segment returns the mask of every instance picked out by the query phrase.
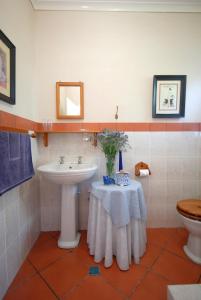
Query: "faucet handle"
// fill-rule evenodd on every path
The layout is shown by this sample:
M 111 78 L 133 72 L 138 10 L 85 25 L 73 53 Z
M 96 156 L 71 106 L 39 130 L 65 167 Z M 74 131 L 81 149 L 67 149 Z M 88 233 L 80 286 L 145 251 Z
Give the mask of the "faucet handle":
M 78 156 L 78 164 L 81 164 L 82 162 L 82 156 Z
M 64 162 L 65 156 L 60 156 L 59 158 L 59 162 L 60 164 L 64 164 Z

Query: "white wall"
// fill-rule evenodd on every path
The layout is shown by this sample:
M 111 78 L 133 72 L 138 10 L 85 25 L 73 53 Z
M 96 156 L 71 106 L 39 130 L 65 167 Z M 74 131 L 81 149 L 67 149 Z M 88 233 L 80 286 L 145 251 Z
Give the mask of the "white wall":
M 37 237 L 40 231 L 40 208 L 38 184 L 38 180 L 36 176 L 34 178 L 11 190 L 0 197 L 0 300 L 2 298 Z M 0 28 L 16 46 L 16 105 L 12 106 L 0 100 L 0 109 L 18 115 L 33 119 L 35 118 L 36 106 L 36 102 L 34 102 L 33 68 L 34 56 L 34 13 L 29 0 L 0 0 Z M 36 140 L 32 140 L 32 151 L 34 166 L 38 157 L 38 146 Z
M 178 200 L 192 198 L 201 198 L 201 173 L 200 169 L 201 159 L 201 140 L 199 132 L 128 132 L 130 146 L 133 147 L 123 154 L 124 169 L 130 172 L 131 177 L 141 182 L 144 190 L 148 211 L 148 227 L 178 227 L 183 225 L 176 211 L 176 204 Z M 39 146 L 39 157 L 38 164 L 54 161 L 58 161 L 60 155 L 65 155 L 65 160 L 69 162 L 77 161 L 79 155 L 83 155 L 83 161 L 94 161 L 98 166 L 98 171 L 96 176 L 92 180 L 102 179 L 102 176 L 106 174 L 105 167 L 105 159 L 103 153 L 89 143 L 82 140 L 82 134 L 51 134 L 49 138 L 49 146 L 44 148 L 41 138 Z M 43 231 L 60 230 L 60 187 L 43 179 L 41 182 L 41 227 Z M 90 184 L 91 180 L 80 184 L 79 218 L 80 228 L 87 229 L 88 211 L 88 201 Z M 134 165 L 141 161 L 148 163 L 153 174 L 146 178 L 134 177 Z
M 0 299 L 2 299 L 7 289 L 11 283 L 20 267 L 34 243 L 40 232 L 40 209 L 39 188 L 37 175 L 32 178 L 32 179 L 9 191 L 0 197 Z M 34 166 L 38 155 L 37 152 L 37 144 L 36 140 L 32 140 L 32 150 Z
M 0 109 L 18 115 L 32 119 L 32 120 L 36 118 L 36 102 L 34 96 L 34 50 L 35 44 L 34 23 L 34 19 L 35 13 L 33 9 L 29 0 L 0 0 L 0 28 L 16 47 L 16 105 L 12 106 L 6 103 L 7 102 L 0 101 Z
M 201 121 L 201 38 L 201 14 L 153 13 L 68 12 L 38 11 L 36 15 L 36 64 L 37 74 L 36 81 L 39 112 L 38 117 L 40 121 L 47 119 L 55 120 L 55 81 L 83 81 L 85 86 L 85 121 L 94 122 L 103 122 L 114 121 L 115 107 L 119 103 L 120 116 L 119 121 L 126 122 L 147 122 L 152 121 L 151 113 L 152 101 L 152 82 L 154 74 L 184 74 L 188 76 L 187 84 L 186 117 L 175 121 Z M 176 201 L 183 198 L 194 197 L 200 197 L 200 173 L 198 167 L 200 163 L 200 134 L 192 132 L 187 133 L 183 132 L 138 132 L 129 134 L 130 142 L 133 148 L 125 154 L 125 168 L 133 174 L 134 164 L 140 161 L 149 162 L 153 173 L 151 177 L 142 181 L 146 196 L 148 208 L 148 226 L 178 226 L 182 224 L 176 213 Z M 67 160 L 79 155 L 84 155 L 86 160 L 93 159 L 97 162 L 99 169 L 98 178 L 105 174 L 104 168 L 105 162 L 103 156 L 99 151 L 88 144 L 83 143 L 79 134 L 57 134 L 49 136 L 49 146 L 45 149 L 41 143 L 38 164 L 58 159 L 59 155 L 66 155 Z M 42 230 L 54 230 L 60 228 L 60 195 L 59 188 L 43 180 L 41 187 L 41 220 Z M 80 228 L 86 228 L 88 212 L 88 189 L 89 183 L 82 185 L 82 193 L 80 203 Z M 168 120 L 159 119 L 163 122 Z
M 186 118 L 179 121 L 201 121 L 201 71 L 201 14 L 153 13 L 121 13 L 97 12 L 37 11 L 36 16 L 36 58 L 37 74 L 36 79 L 38 107 L 38 120 L 49 119 L 55 120 L 55 81 L 83 81 L 85 86 L 85 121 L 95 122 L 114 121 L 115 105 L 119 104 L 121 122 L 151 121 L 152 91 L 152 82 L 154 74 L 184 74 L 188 75 L 186 109 Z
M 17 104 L 12 107 L 0 100 L 0 109 L 22 116 L 41 121 L 45 119 L 55 119 L 55 81 L 83 81 L 85 85 L 85 121 L 97 122 L 114 121 L 115 105 L 120 104 L 120 121 L 124 122 L 151 121 L 152 79 L 154 74 L 188 74 L 186 113 L 185 121 L 201 121 L 201 58 L 201 14 L 112 13 L 78 12 L 34 12 L 28 0 L 0 0 L 0 27 L 16 46 L 17 52 L 16 97 Z M 142 180 L 148 207 L 148 226 L 177 226 L 181 224 L 176 214 L 175 204 L 179 198 L 201 197 L 200 183 L 201 175 L 199 170 L 200 160 L 200 133 L 170 133 L 138 132 L 129 134 L 129 139 L 133 149 L 124 154 L 125 166 L 133 175 L 133 168 L 135 163 L 142 160 L 150 164 L 153 175 Z M 37 179 L 35 178 L 0 197 L 0 283 L 0 299 L 12 280 L 25 256 L 39 232 L 39 204 Z M 32 145 L 34 160 L 38 164 L 58 159 L 58 156 L 64 154 L 69 158 L 75 155 L 75 149 L 79 149 L 75 156 L 82 155 L 87 159 L 95 159 L 99 167 L 98 179 L 104 174 L 105 161 L 102 153 L 97 149 L 81 141 L 82 135 L 74 134 L 50 135 L 49 147 L 45 149 L 40 140 L 39 155 L 36 140 Z M 41 189 L 42 230 L 58 230 L 60 225 L 59 188 L 44 181 L 45 185 Z M 80 227 L 86 229 L 88 209 L 88 183 L 81 186 L 82 194 L 80 204 Z

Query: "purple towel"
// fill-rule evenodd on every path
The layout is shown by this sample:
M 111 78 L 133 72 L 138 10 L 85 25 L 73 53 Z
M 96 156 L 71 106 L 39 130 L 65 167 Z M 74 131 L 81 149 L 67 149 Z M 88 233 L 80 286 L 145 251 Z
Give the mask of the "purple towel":
M 0 195 L 4 194 L 4 193 L 31 178 L 34 174 L 31 151 L 31 145 L 30 136 L 27 134 L 0 132 Z

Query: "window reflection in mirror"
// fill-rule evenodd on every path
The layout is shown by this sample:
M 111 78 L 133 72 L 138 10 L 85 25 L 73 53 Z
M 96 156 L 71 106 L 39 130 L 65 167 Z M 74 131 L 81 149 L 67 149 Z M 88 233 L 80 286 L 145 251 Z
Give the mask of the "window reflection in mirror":
M 83 90 L 83 83 L 81 82 L 57 82 L 56 85 L 56 91 L 57 113 L 57 118 L 60 119 L 81 119 L 84 117 Z

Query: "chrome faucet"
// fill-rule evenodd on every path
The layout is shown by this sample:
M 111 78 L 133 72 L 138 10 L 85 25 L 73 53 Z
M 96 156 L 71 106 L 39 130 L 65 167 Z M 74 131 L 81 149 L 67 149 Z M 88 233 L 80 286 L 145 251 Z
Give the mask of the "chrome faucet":
M 82 164 L 82 156 L 78 156 L 78 164 Z
M 64 164 L 64 160 L 66 158 L 64 156 L 60 156 L 59 160 L 59 164 Z

